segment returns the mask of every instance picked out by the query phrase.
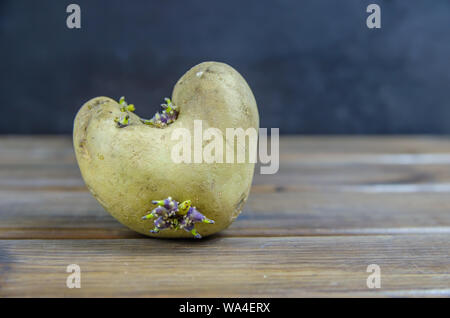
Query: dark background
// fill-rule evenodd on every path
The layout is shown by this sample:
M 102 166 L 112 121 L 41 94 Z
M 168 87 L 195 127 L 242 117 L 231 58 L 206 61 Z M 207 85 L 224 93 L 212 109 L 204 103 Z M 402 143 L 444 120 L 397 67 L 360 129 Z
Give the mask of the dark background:
M 281 133 L 332 134 L 450 133 L 450 1 L 311 0 L 305 1 L 260 0 L 192 1 L 68 1 L 46 0 L 41 1 L 1 0 L 0 5 L 0 79 L 1 99 L 0 133 L 71 133 L 73 119 L 79 107 L 90 98 L 101 95 L 117 98 L 123 95 L 137 106 L 138 115 L 149 117 L 158 109 L 163 97 L 170 96 L 173 85 L 184 72 L 199 62 L 213 60 L 225 62 L 233 66 L 246 78 L 258 102 L 262 127 L 279 127 Z M 76 3 L 81 6 L 82 28 L 78 30 L 66 28 L 66 5 Z M 382 29 L 366 28 L 366 7 L 370 2 L 381 5 Z

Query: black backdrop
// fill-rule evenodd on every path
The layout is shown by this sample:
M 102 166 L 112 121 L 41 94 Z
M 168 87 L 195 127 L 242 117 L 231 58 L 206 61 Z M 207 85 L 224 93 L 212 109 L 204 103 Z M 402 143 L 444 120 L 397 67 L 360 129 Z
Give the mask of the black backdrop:
M 163 97 L 170 95 L 174 83 L 190 67 L 204 60 L 223 61 L 233 66 L 247 79 L 258 101 L 262 127 L 279 127 L 281 132 L 314 134 L 329 133 L 361 134 L 418 133 L 450 133 L 450 1 L 442 0 L 365 1 L 361 0 L 259 0 L 121 1 L 1 0 L 0 7 L 1 68 L 0 73 L 1 104 L 0 133 L 70 133 L 74 116 L 81 104 L 94 96 L 105 95 L 117 98 L 124 95 L 138 107 L 138 115 L 149 116 L 158 109 Z M 81 6 L 82 29 L 72 31 L 66 27 L 66 6 L 73 2 Z M 371 30 L 366 27 L 366 7 L 370 2 L 381 5 L 382 29 Z

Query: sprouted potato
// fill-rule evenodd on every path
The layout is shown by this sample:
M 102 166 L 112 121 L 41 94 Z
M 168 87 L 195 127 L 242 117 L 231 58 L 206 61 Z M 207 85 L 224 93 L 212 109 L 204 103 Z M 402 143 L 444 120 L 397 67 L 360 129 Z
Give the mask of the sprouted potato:
M 85 103 L 78 112 L 74 124 L 73 139 L 76 156 L 84 181 L 93 195 L 104 208 L 121 223 L 142 234 L 166 238 L 207 236 L 222 230 L 229 226 L 241 211 L 248 197 L 254 171 L 254 163 L 246 159 L 245 163 L 227 163 L 224 156 L 223 162 L 173 162 L 173 147 L 180 144 L 180 139 L 174 139 L 174 132 L 184 127 L 194 137 L 194 121 L 201 121 L 203 129 L 216 128 L 222 133 L 224 148 L 231 144 L 226 138 L 226 128 L 258 129 L 259 117 L 256 102 L 251 90 L 241 75 L 229 65 L 216 62 L 205 62 L 194 67 L 181 77 L 173 89 L 172 98 L 166 98 L 162 110 L 150 119 L 142 119 L 135 114 L 136 107 L 122 98 L 117 101 L 107 97 L 97 97 Z M 247 157 L 249 145 L 247 141 L 244 151 Z M 209 144 L 211 140 L 203 140 L 203 146 Z M 234 143 L 234 151 L 241 150 Z M 192 141 L 192 155 L 194 151 L 194 141 Z

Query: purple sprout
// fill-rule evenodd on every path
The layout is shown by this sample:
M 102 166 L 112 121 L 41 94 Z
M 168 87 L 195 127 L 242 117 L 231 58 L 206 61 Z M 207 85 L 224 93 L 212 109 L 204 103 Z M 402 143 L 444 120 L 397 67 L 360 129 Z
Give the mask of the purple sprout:
M 159 205 L 149 213 L 142 217 L 143 220 L 157 218 L 154 222 L 154 228 L 150 232 L 155 234 L 165 229 L 182 229 L 192 234 L 196 238 L 201 238 L 201 235 L 195 230 L 195 223 L 203 222 L 209 224 L 214 224 L 213 220 L 207 218 L 200 212 L 196 208 L 191 206 L 191 201 L 187 200 L 180 203 L 170 197 L 163 200 L 155 200 L 151 203 Z
M 177 106 L 173 104 L 170 98 L 165 98 L 165 103 L 161 105 L 163 109 L 161 112 L 157 112 L 151 119 L 141 119 L 142 123 L 159 128 L 163 128 L 166 127 L 172 123 L 178 118 L 179 110 Z M 123 128 L 129 126 L 129 113 L 135 112 L 135 105 L 126 103 L 125 97 L 122 96 L 119 100 L 120 110 L 124 115 L 115 118 L 114 120 L 117 124 L 117 128 Z
M 159 128 L 163 128 L 176 121 L 177 118 L 179 113 L 178 108 L 177 106 L 173 104 L 171 100 L 169 98 L 165 98 L 165 104 L 161 104 L 161 105 L 164 109 L 161 113 L 159 112 L 154 115 L 150 120 L 143 120 L 143 123 L 149 125 L 154 126 Z

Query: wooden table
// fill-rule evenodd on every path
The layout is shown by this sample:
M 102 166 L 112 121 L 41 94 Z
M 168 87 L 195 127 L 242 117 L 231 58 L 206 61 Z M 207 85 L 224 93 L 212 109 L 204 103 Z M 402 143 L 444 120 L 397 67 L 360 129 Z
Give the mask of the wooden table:
M 280 146 L 280 171 L 274 175 L 256 175 L 249 200 L 238 220 L 227 230 L 216 236 L 199 241 L 162 240 L 143 237 L 124 227 L 103 210 L 85 188 L 75 161 L 70 137 L 4 137 L 0 137 L 0 296 L 102 296 L 201 297 L 240 296 L 250 297 L 357 296 L 450 296 L 450 139 L 427 137 L 283 137 Z M 81 289 L 66 287 L 68 264 L 78 264 L 81 269 Z M 367 288 L 367 266 L 377 264 L 381 272 L 381 288 Z

